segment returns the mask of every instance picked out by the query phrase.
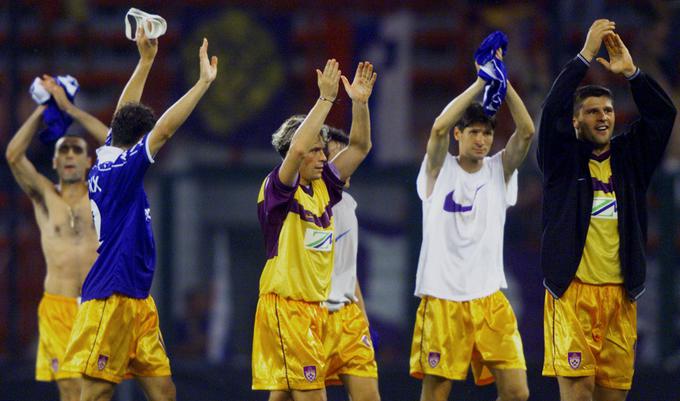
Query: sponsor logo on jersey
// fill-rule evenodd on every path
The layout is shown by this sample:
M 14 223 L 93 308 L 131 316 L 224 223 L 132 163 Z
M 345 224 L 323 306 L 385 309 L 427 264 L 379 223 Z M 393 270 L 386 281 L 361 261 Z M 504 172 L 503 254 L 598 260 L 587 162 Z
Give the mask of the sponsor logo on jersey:
M 617 219 L 618 217 L 617 203 L 615 198 L 599 197 L 594 197 L 593 202 L 591 214 L 592 217 L 600 219 Z
M 478 193 L 486 184 L 481 184 L 475 191 L 474 197 L 469 205 L 465 205 L 458 203 L 454 200 L 454 195 L 455 189 L 445 196 L 444 202 L 443 209 L 448 212 L 455 213 L 460 213 L 472 211 L 474 204 L 476 198 Z
M 320 230 L 308 228 L 305 233 L 304 244 L 305 248 L 311 250 L 324 252 L 328 252 L 332 251 L 333 241 L 333 231 Z

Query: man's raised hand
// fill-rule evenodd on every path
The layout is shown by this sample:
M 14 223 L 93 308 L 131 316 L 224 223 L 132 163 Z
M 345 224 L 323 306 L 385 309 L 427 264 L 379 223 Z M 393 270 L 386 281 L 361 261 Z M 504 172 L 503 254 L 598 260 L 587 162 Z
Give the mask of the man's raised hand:
M 367 103 L 372 92 L 375 81 L 376 81 L 377 75 L 373 70 L 373 65 L 369 62 L 365 61 L 359 63 L 352 83 L 350 84 L 348 80 L 345 76 L 341 76 L 341 77 L 345 90 L 353 102 Z
M 199 50 L 200 68 L 200 81 L 209 84 L 216 78 L 217 72 L 218 60 L 217 56 L 208 57 L 208 41 L 204 37 L 202 45 Z
M 329 59 L 324 68 L 323 72 L 316 68 L 318 86 L 320 91 L 320 97 L 331 102 L 335 101 L 338 91 L 339 79 L 341 75 L 341 71 L 339 69 L 339 63 L 334 59 Z
M 158 39 L 149 39 L 146 35 L 144 28 L 138 25 L 136 34 L 135 39 L 140 56 L 141 60 L 149 62 L 153 61 L 156 55 L 158 48 Z M 144 21 L 145 24 L 151 25 L 151 21 Z
M 614 34 L 615 26 L 615 22 L 607 19 L 598 19 L 590 26 L 584 46 L 580 53 L 587 61 L 591 61 L 596 56 L 600 49 L 603 40 L 605 36 Z
M 608 70 L 613 73 L 618 74 L 620 73 L 627 77 L 633 76 L 637 69 L 628 50 L 618 34 L 612 34 L 605 36 L 604 41 L 609 57 L 609 61 L 598 56 L 597 61 L 601 64 Z
M 62 111 L 67 112 L 69 108 L 72 104 L 66 96 L 64 88 L 51 76 L 44 74 L 42 77 L 42 84 L 46 91 L 51 94 L 57 105 Z

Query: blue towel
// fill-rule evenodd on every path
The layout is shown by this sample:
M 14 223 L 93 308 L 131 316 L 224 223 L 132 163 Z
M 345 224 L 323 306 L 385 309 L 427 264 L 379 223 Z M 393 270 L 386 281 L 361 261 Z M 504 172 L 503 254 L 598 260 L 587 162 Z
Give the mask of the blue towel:
M 498 49 L 502 49 L 504 55 L 506 54 L 508 42 L 507 35 L 500 31 L 496 31 L 486 37 L 474 54 L 475 60 L 480 67 L 477 75 L 486 82 L 484 93 L 483 107 L 486 114 L 492 116 L 498 111 L 505 98 L 507 91 L 507 75 L 504 63 L 495 57 L 495 54 Z
M 59 108 L 55 101 L 42 85 L 40 79 L 36 78 L 30 88 L 30 92 L 34 100 L 39 104 L 46 104 L 47 107 L 43 114 L 43 118 L 46 128 L 39 134 L 39 138 L 46 144 L 51 144 L 55 142 L 64 135 L 73 121 L 71 117 Z M 69 75 L 64 76 L 58 76 L 56 79 L 57 83 L 65 89 L 65 94 L 72 103 L 79 89 L 79 85 L 76 79 Z

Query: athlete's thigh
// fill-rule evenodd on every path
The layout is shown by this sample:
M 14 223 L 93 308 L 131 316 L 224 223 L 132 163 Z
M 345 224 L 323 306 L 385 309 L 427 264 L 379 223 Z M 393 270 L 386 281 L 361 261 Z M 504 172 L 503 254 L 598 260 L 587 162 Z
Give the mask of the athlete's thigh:
M 593 392 L 595 387 L 595 376 L 567 377 L 557 376 L 560 393 L 560 401 L 591 401 Z
M 422 382 L 422 388 L 420 401 L 447 401 L 452 387 L 452 381 L 443 377 L 431 375 L 424 375 Z
M 624 401 L 628 394 L 628 390 L 623 390 L 607 388 L 600 386 L 596 385 L 594 390 L 593 397 L 593 401 Z
M 109 401 L 113 396 L 116 384 L 111 382 L 86 376 L 83 376 L 82 381 L 81 394 L 80 401 Z
M 171 376 L 145 377 L 139 376 L 135 378 L 142 388 L 146 396 L 149 401 L 174 401 L 176 398 L 176 390 L 173 382 Z
M 378 380 L 375 378 L 340 374 L 340 378 L 350 396 L 352 401 L 379 401 L 380 397 L 378 387 Z
M 323 389 L 307 390 L 292 390 L 291 393 L 294 401 L 327 401 L 326 391 L 324 387 Z
M 522 369 L 500 369 L 492 368 L 491 370 L 496 381 L 496 385 L 500 399 L 527 399 L 529 396 L 529 391 L 527 381 L 526 371 Z
M 270 395 L 269 396 L 268 401 L 293 401 L 293 399 L 289 392 L 285 391 L 280 391 L 276 390 L 278 391 L 270 391 Z
M 82 382 L 81 378 L 74 378 L 70 379 L 61 379 L 56 381 L 60 395 L 60 401 L 76 401 L 80 400 L 81 386 Z

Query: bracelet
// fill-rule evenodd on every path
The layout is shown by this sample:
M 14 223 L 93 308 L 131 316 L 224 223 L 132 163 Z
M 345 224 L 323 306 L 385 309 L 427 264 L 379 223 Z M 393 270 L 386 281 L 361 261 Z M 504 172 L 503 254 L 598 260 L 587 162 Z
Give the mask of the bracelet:
M 326 98 L 322 96 L 319 96 L 319 100 L 330 102 L 332 104 L 336 101 L 334 100 L 333 100 Z

